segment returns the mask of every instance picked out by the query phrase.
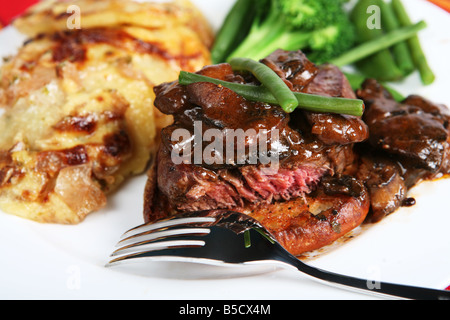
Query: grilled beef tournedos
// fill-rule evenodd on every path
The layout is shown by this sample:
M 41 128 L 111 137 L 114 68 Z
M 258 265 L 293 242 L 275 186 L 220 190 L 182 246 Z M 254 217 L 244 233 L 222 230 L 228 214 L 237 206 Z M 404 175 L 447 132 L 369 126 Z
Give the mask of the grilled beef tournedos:
M 434 177 L 446 164 L 448 134 L 445 108 L 411 97 L 403 104 L 394 104 L 392 99 L 379 84 L 367 82 L 358 95 L 370 107 L 362 118 L 353 116 L 310 112 L 299 109 L 288 115 L 278 106 L 248 101 L 227 88 L 204 82 L 183 86 L 176 81 L 155 86 L 155 106 L 165 114 L 173 115 L 174 123 L 162 130 L 162 142 L 156 158 L 149 172 L 145 193 L 144 214 L 146 221 L 153 221 L 180 213 L 223 209 L 243 212 L 259 220 L 292 253 L 297 255 L 328 245 L 368 220 L 377 221 L 405 203 L 407 189 L 420 179 Z M 317 66 L 310 62 L 301 51 L 278 50 L 261 61 L 277 73 L 293 91 L 337 97 L 357 98 L 344 75 L 336 66 L 328 64 Z M 368 135 L 377 127 L 376 108 L 390 103 L 392 116 L 411 116 L 415 105 L 430 107 L 417 107 L 429 116 L 429 121 L 441 129 L 429 133 L 430 141 L 422 148 L 404 148 L 409 141 L 402 141 L 398 147 L 392 142 L 391 149 L 378 145 L 382 136 L 385 142 L 394 137 L 389 130 L 378 129 L 376 139 Z M 232 159 L 223 150 L 210 148 L 209 129 L 224 133 L 215 137 L 226 147 L 228 133 L 238 130 L 270 133 L 263 142 L 248 138 L 235 142 Z M 228 63 L 205 67 L 197 73 L 225 81 L 258 85 L 258 81 L 247 72 L 234 72 Z M 266 146 L 271 159 L 278 159 L 276 170 L 266 170 L 271 166 L 264 161 L 254 161 L 255 143 Z M 412 157 L 427 147 L 434 159 L 421 159 Z M 197 157 L 196 150 L 226 161 L 210 161 Z M 191 139 L 181 140 L 173 137 L 177 130 L 190 134 Z M 183 155 L 183 161 L 174 161 L 173 154 L 181 150 L 190 151 Z M 410 133 L 404 139 L 411 138 L 410 144 L 414 144 L 414 135 Z M 402 147 L 407 150 L 407 156 L 399 151 Z M 383 120 L 389 120 L 385 113 Z

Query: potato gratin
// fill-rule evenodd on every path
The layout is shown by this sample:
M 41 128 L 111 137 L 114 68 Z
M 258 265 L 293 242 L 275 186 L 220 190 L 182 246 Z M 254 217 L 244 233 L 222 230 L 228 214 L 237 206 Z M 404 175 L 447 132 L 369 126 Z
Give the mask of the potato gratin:
M 138 3 L 127 1 L 82 1 L 44 2 L 33 8 L 15 22 L 15 26 L 30 38 L 14 57 L 7 59 L 1 69 L 0 104 L 4 111 L 0 119 L 0 210 L 39 222 L 73 224 L 81 222 L 86 215 L 105 206 L 108 193 L 117 188 L 126 177 L 144 172 L 158 142 L 157 132 L 172 120 L 155 109 L 153 86 L 176 79 L 180 70 L 194 71 L 210 63 L 209 49 L 212 41 L 212 33 L 198 10 L 188 1 L 176 1 L 168 3 Z M 81 29 L 67 30 L 67 7 L 73 3 L 81 8 Z

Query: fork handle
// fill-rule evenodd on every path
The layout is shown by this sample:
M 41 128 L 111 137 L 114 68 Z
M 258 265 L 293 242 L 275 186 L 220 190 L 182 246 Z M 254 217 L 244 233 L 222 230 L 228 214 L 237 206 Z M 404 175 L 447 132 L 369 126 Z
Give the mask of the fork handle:
M 343 275 L 313 267 L 299 260 L 298 258 L 291 256 L 289 260 L 283 261 L 295 267 L 300 271 L 310 276 L 328 283 L 340 285 L 350 288 L 362 290 L 373 294 L 382 295 L 386 295 L 399 298 L 418 300 L 450 300 L 450 291 L 419 287 L 392 283 L 374 281 Z

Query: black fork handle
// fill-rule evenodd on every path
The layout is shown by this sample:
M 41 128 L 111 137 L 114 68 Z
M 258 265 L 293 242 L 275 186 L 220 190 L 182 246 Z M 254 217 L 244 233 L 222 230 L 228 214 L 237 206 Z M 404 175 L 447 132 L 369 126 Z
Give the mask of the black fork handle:
M 358 289 L 360 291 L 377 295 L 387 295 L 392 297 L 416 300 L 450 300 L 450 291 L 427 288 L 391 283 L 377 281 L 364 279 L 338 274 L 308 265 L 290 254 L 282 254 L 278 259 L 295 267 L 300 271 L 310 276 L 328 283 L 338 285 L 344 286 L 348 288 Z

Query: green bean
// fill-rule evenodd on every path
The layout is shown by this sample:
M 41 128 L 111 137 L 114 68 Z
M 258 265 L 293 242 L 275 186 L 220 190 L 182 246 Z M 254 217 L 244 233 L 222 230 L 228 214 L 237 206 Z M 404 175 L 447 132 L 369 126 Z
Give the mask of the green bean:
M 234 58 L 229 61 L 231 67 L 235 70 L 251 72 L 261 83 L 264 86 L 268 89 L 277 100 L 279 104 L 286 112 L 290 113 L 298 106 L 298 102 L 293 93 L 283 80 L 271 69 L 264 64 L 247 58 Z
M 380 50 L 388 48 L 393 45 L 397 43 L 405 40 L 410 38 L 415 35 L 421 30 L 427 26 L 424 20 L 410 26 L 400 28 L 400 29 L 387 33 L 378 38 L 364 43 L 350 50 L 339 57 L 335 58 L 330 62 L 338 66 L 344 66 L 353 63 L 362 59 Z
M 179 83 L 182 85 L 187 85 L 200 82 L 207 82 L 215 84 L 221 86 L 225 87 L 235 92 L 250 101 L 263 102 L 271 104 L 278 104 L 278 102 L 272 94 L 262 86 L 248 85 L 241 85 L 243 84 L 229 82 L 189 72 L 181 71 L 179 77 Z
M 342 61 L 338 60 L 339 63 L 344 63 L 348 64 L 355 63 L 357 68 L 367 76 L 381 80 L 398 80 L 403 77 L 403 73 L 397 65 L 388 47 L 380 47 L 381 43 L 376 41 L 384 34 L 382 29 L 375 26 L 370 29 L 368 24 L 369 18 L 368 9 L 372 6 L 376 6 L 382 0 L 359 0 L 350 13 L 350 18 L 355 27 L 359 44 L 354 49 L 344 53 L 343 57 L 350 58 L 350 61 Z M 366 43 L 374 43 L 373 51 L 368 53 L 358 48 L 366 48 Z M 358 53 L 362 55 L 357 56 Z
M 396 63 L 404 75 L 409 75 L 414 71 L 415 67 L 406 41 L 404 41 L 396 44 L 391 48 L 392 54 Z M 387 32 L 393 31 L 399 29 L 401 26 L 395 14 L 391 3 L 387 3 L 383 1 L 380 1 L 381 11 L 381 19 L 383 26 L 384 31 Z
M 435 75 L 429 65 L 426 57 L 424 53 L 418 36 L 417 35 L 408 39 L 408 43 L 411 55 L 413 59 L 414 63 L 416 67 L 419 71 L 423 84 L 428 85 L 434 82 L 435 78 Z M 395 12 L 402 26 L 411 26 L 412 24 L 411 20 L 405 8 L 400 0 L 392 0 L 392 5 Z
M 316 95 L 297 92 L 293 93 L 298 103 L 298 108 L 314 112 L 326 113 L 345 114 L 357 116 L 362 116 L 364 109 L 364 104 L 362 100 L 356 99 L 339 98 Z M 208 82 L 225 87 L 248 100 L 258 102 L 276 105 L 279 105 L 277 100 L 268 89 L 263 86 L 250 85 L 228 82 L 189 72 L 181 71 L 179 77 L 179 83 L 182 85 L 187 85 L 199 82 Z
M 237 46 L 247 34 L 252 24 L 255 13 L 255 0 L 237 0 L 227 15 L 221 27 L 218 31 L 216 35 L 214 44 L 211 50 L 211 57 L 213 64 L 221 63 L 225 61 L 228 56 Z

